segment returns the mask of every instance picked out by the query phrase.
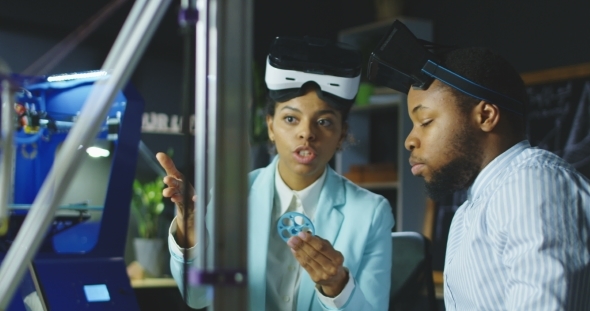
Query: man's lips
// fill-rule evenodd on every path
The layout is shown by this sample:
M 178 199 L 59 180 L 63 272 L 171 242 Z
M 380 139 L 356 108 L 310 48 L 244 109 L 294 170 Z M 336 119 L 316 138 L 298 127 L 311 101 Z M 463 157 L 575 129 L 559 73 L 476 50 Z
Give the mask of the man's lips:
M 422 170 L 423 170 L 424 166 L 424 164 L 419 163 L 417 164 L 412 165 L 411 170 L 413 175 L 415 176 L 419 175 Z
M 410 158 L 409 161 L 411 168 L 412 174 L 415 175 L 415 176 L 420 174 L 424 167 L 425 166 L 424 163 L 420 162 L 419 161 L 412 158 Z

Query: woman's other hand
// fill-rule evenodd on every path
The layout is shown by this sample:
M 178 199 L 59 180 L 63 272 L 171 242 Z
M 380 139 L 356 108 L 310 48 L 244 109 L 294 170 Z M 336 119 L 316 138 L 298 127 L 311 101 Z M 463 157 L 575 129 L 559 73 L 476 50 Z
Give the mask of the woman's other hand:
M 344 257 L 340 252 L 334 249 L 330 242 L 317 236 L 313 236 L 308 233 L 301 232 L 298 236 L 294 236 L 289 239 L 288 244 L 295 258 L 308 273 L 313 281 L 317 284 L 321 286 L 322 292 L 329 297 L 337 297 L 347 284 L 349 278 L 348 273 L 343 267 Z

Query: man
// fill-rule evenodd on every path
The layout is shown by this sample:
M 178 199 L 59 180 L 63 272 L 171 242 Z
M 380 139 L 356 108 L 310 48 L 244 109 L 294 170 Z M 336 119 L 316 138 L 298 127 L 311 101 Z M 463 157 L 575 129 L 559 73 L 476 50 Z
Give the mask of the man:
M 414 126 L 404 145 L 411 153 L 412 174 L 425 178 L 428 193 L 435 200 L 454 191 L 467 189 L 467 200 L 456 212 L 450 230 L 444 272 L 446 310 L 586 310 L 590 304 L 590 224 L 590 188 L 588 180 L 562 159 L 548 151 L 532 148 L 526 138 L 524 117 L 501 107 L 503 103 L 494 103 L 472 97 L 436 79 L 425 90 L 410 89 L 408 93 L 408 110 Z M 525 103 L 526 99 L 524 84 L 516 71 L 501 57 L 489 50 L 480 48 L 456 49 L 443 55 L 439 65 L 477 84 Z
M 409 115 L 414 125 L 405 142 L 405 146 L 410 152 L 411 173 L 424 178 L 429 195 L 436 200 L 459 190 L 467 190 L 467 201 L 457 210 L 450 228 L 444 272 L 444 293 L 446 310 L 588 310 L 590 303 L 590 182 L 561 158 L 547 151 L 531 147 L 525 133 L 525 115 L 527 98 L 523 81 L 511 65 L 498 54 L 483 48 L 463 48 L 435 54 L 428 49 L 437 47 L 417 40 L 405 25 L 396 21 L 371 56 L 368 75 L 370 80 L 408 94 L 407 102 Z

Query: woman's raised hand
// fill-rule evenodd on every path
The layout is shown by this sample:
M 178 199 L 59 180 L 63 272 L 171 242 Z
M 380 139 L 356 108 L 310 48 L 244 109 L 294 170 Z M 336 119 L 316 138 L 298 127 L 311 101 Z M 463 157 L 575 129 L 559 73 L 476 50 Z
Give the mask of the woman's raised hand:
M 164 153 L 160 152 L 156 154 L 157 160 L 164 169 L 167 175 L 163 180 L 167 187 L 162 192 L 163 196 L 171 199 L 177 206 L 177 214 L 176 221 L 177 225 L 176 240 L 179 245 L 184 248 L 189 248 L 194 246 L 196 242 L 196 237 L 194 229 L 194 204 L 195 198 L 193 186 L 189 183 L 186 184 L 186 190 L 192 200 L 183 205 L 184 196 L 183 192 L 184 180 L 184 175 L 178 170 L 169 156 Z M 188 226 L 185 229 L 185 219 Z

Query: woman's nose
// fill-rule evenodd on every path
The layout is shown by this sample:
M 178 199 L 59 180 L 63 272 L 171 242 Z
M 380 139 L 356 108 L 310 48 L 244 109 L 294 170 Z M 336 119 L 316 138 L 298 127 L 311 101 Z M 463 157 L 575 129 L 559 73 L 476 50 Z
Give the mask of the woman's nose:
M 314 140 L 316 137 L 314 129 L 313 124 L 312 122 L 301 122 L 299 128 L 299 138 L 306 140 Z

